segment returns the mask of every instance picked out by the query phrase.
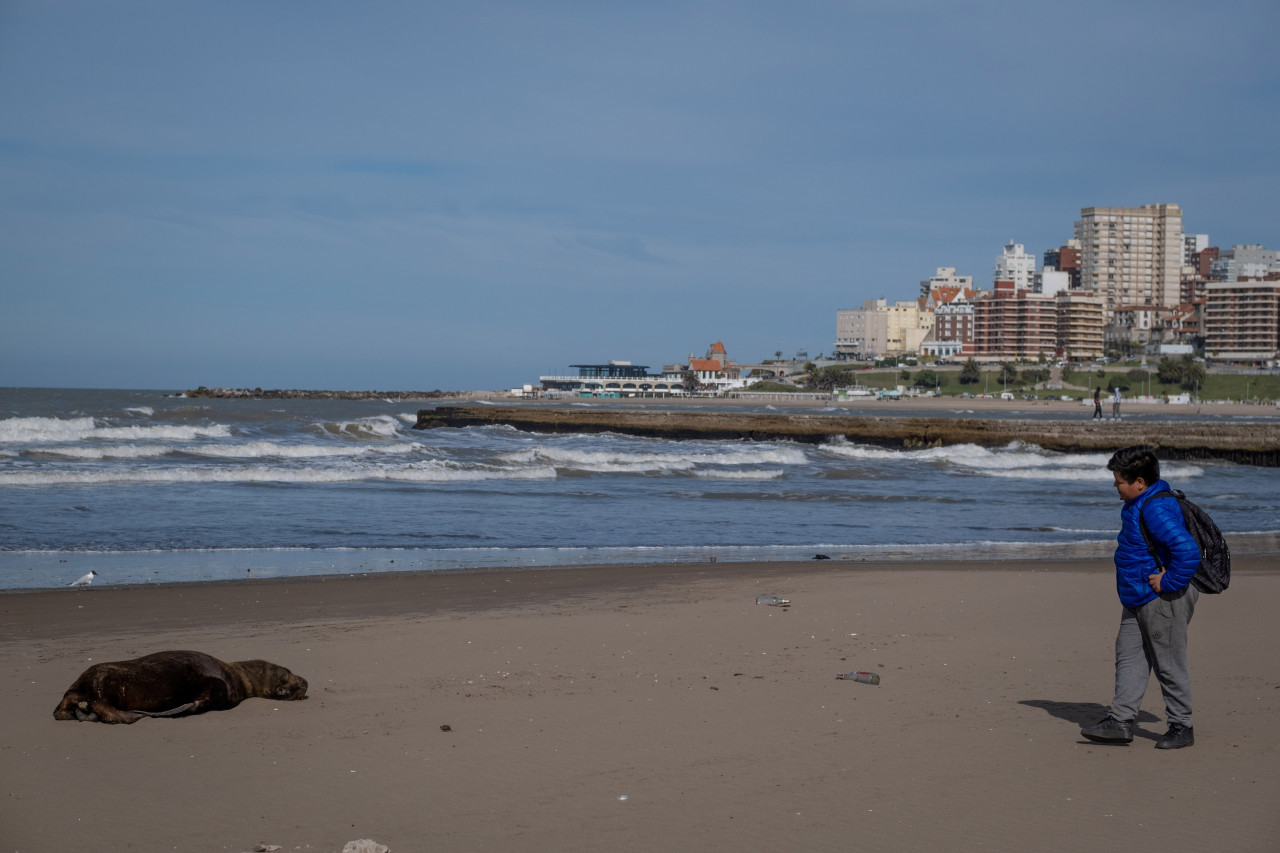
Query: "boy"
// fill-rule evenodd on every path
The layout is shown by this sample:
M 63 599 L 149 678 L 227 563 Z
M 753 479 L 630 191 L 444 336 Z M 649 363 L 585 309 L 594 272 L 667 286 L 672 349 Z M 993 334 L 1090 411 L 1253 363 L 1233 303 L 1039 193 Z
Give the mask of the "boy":
M 1124 503 L 1121 511 L 1122 525 L 1114 558 L 1117 574 L 1117 589 L 1123 608 L 1116 644 L 1115 696 L 1106 716 L 1098 723 L 1081 731 L 1084 738 L 1105 743 L 1131 743 L 1134 725 L 1152 670 L 1156 673 L 1165 701 L 1168 732 L 1154 744 L 1158 749 L 1177 749 L 1194 745 L 1189 674 L 1187 663 L 1187 629 L 1200 592 L 1190 583 L 1200 563 L 1199 545 L 1186 529 L 1182 512 L 1175 498 L 1147 499 L 1152 495 L 1171 488 L 1159 475 L 1159 464 L 1152 447 L 1141 445 L 1117 450 L 1106 466 L 1114 475 L 1114 485 Z M 1150 554 L 1139 524 L 1140 512 L 1145 519 L 1159 562 Z

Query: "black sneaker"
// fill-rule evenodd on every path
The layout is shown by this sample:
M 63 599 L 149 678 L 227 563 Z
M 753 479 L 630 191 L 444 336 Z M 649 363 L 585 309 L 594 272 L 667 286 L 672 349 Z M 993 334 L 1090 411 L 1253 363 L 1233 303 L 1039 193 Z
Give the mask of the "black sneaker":
M 1193 728 L 1175 723 L 1171 723 L 1165 735 L 1156 742 L 1155 747 L 1159 749 L 1178 749 L 1192 746 L 1194 742 Z
M 1098 723 L 1081 731 L 1082 736 L 1090 740 L 1103 743 L 1115 743 L 1126 744 L 1133 741 L 1133 723 L 1129 721 L 1120 721 L 1108 714 Z

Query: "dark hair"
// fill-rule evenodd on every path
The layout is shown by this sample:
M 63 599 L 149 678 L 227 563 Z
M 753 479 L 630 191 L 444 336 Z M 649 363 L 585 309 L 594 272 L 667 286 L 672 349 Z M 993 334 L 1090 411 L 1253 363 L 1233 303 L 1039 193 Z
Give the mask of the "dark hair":
M 1134 483 L 1139 476 L 1149 485 L 1155 483 L 1160 477 L 1159 463 L 1154 448 L 1148 445 L 1135 445 L 1116 451 L 1107 463 L 1107 469 L 1117 473 L 1128 483 Z

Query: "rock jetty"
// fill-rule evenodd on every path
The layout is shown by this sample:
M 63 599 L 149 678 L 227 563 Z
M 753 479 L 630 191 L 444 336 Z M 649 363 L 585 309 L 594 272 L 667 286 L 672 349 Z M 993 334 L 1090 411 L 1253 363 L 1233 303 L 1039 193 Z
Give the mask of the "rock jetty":
M 210 388 L 202 385 L 196 389 L 183 392 L 183 396 L 195 398 L 244 399 L 319 399 L 364 400 L 382 399 L 399 400 L 420 400 L 457 399 L 469 396 L 466 392 L 448 392 L 439 390 L 427 391 L 344 391 L 322 390 L 242 388 L 232 389 L 218 387 Z
M 908 449 L 963 444 L 996 447 L 1021 440 L 1052 451 L 1109 453 L 1122 446 L 1144 443 L 1157 447 L 1164 459 L 1211 459 L 1280 468 L 1280 425 L 1266 422 L 1228 423 L 1217 421 L 1140 422 L 1134 421 L 1108 422 L 1053 420 L 855 416 L 840 414 L 777 414 L 740 412 L 690 412 L 666 410 L 624 410 L 478 405 L 458 405 L 419 410 L 415 429 L 493 425 L 505 425 L 526 431 L 550 433 L 588 433 L 607 432 L 672 439 L 788 440 L 806 443 L 820 443 L 842 437 L 848 441 L 898 449 Z

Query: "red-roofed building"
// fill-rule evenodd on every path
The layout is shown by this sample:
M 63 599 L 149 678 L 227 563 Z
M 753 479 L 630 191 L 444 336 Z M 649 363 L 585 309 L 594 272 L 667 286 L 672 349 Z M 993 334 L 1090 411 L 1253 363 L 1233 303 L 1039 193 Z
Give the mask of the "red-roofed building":
M 978 294 L 973 288 L 954 285 L 937 285 L 930 292 L 921 311 L 932 314 L 932 322 L 929 334 L 921 344 L 921 352 L 940 358 L 967 357 L 973 353 L 974 331 L 974 301 Z
M 697 358 L 691 353 L 688 360 L 688 370 L 693 371 L 702 385 L 718 390 L 743 387 L 744 383 L 741 377 L 741 369 L 737 363 L 729 360 L 726 350 L 722 342 L 717 341 L 711 345 L 704 358 Z
M 1207 299 L 1200 299 L 1193 302 L 1184 302 L 1172 309 L 1160 318 L 1161 334 L 1161 342 L 1165 344 L 1193 344 L 1196 338 L 1201 337 L 1203 326 L 1203 313 Z

